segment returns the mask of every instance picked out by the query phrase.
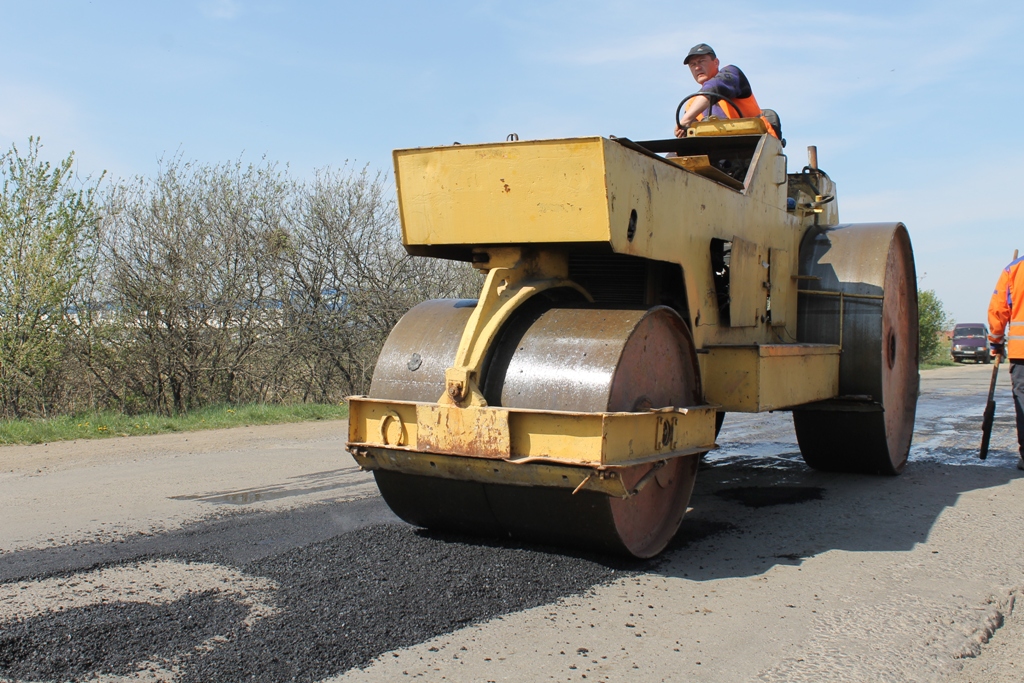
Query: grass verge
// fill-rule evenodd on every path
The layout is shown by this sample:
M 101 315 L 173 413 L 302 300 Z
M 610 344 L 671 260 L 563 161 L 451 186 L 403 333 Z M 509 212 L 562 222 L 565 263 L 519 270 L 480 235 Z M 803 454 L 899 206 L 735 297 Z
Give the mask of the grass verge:
M 940 367 L 949 367 L 955 365 L 951 355 L 951 340 L 943 338 L 940 342 L 938 347 L 934 355 L 920 364 L 920 370 L 934 369 Z
M 928 361 L 921 362 L 919 368 L 921 371 L 939 368 L 940 367 L 948 367 L 956 365 L 950 358 L 943 356 L 938 356 L 940 357 L 933 358 Z
M 239 406 L 231 405 L 214 406 L 193 411 L 185 415 L 171 416 L 148 414 L 131 416 L 113 412 L 96 412 L 73 416 L 64 416 L 47 419 L 29 419 L 0 421 L 0 444 L 33 444 L 87 438 L 103 438 L 224 428 L 251 425 L 288 423 L 315 420 L 342 419 L 348 416 L 348 405 L 305 404 L 285 405 L 252 404 Z

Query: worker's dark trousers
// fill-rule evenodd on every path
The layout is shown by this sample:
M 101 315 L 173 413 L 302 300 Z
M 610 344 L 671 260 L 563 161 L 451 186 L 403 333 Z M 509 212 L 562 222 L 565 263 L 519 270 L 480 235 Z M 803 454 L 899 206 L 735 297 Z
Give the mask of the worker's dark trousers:
M 1010 370 L 1016 417 L 1016 424 L 1020 455 L 1024 459 L 1024 360 L 1012 359 Z

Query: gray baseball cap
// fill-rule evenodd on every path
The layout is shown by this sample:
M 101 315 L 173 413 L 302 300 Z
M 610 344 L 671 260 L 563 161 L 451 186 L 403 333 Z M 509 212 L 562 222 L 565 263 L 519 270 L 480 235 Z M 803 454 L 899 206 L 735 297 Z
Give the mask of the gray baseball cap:
M 716 58 L 716 53 L 710 46 L 704 43 L 701 43 L 692 47 L 684 60 L 684 64 L 688 64 L 691 58 L 701 55 L 709 55 L 713 58 Z

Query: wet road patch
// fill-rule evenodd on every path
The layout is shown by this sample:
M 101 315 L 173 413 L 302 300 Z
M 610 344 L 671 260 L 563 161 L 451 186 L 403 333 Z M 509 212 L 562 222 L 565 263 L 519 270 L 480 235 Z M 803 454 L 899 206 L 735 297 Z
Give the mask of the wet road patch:
M 822 500 L 824 496 L 824 489 L 819 487 L 803 486 L 766 486 L 762 487 L 734 487 L 717 491 L 716 495 L 727 500 L 737 502 L 747 507 L 758 508 L 771 506 L 803 503 L 815 500 Z

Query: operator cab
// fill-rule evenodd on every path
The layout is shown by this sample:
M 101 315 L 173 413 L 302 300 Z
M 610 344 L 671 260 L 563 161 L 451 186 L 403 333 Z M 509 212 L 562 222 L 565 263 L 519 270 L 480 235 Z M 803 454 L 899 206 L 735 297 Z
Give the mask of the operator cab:
M 743 191 L 747 184 L 749 171 L 762 146 L 761 141 L 768 136 L 776 137 L 784 148 L 779 115 L 773 110 L 761 110 L 761 117 L 725 119 L 710 115 L 710 107 L 707 116 L 686 126 L 686 137 L 636 142 L 618 139 L 624 144 L 638 151 L 655 155 L 690 171 L 738 191 Z M 710 97 L 712 106 L 719 99 L 740 110 L 730 99 L 710 93 L 693 93 L 680 102 L 675 113 L 677 126 L 686 103 L 698 95 Z

